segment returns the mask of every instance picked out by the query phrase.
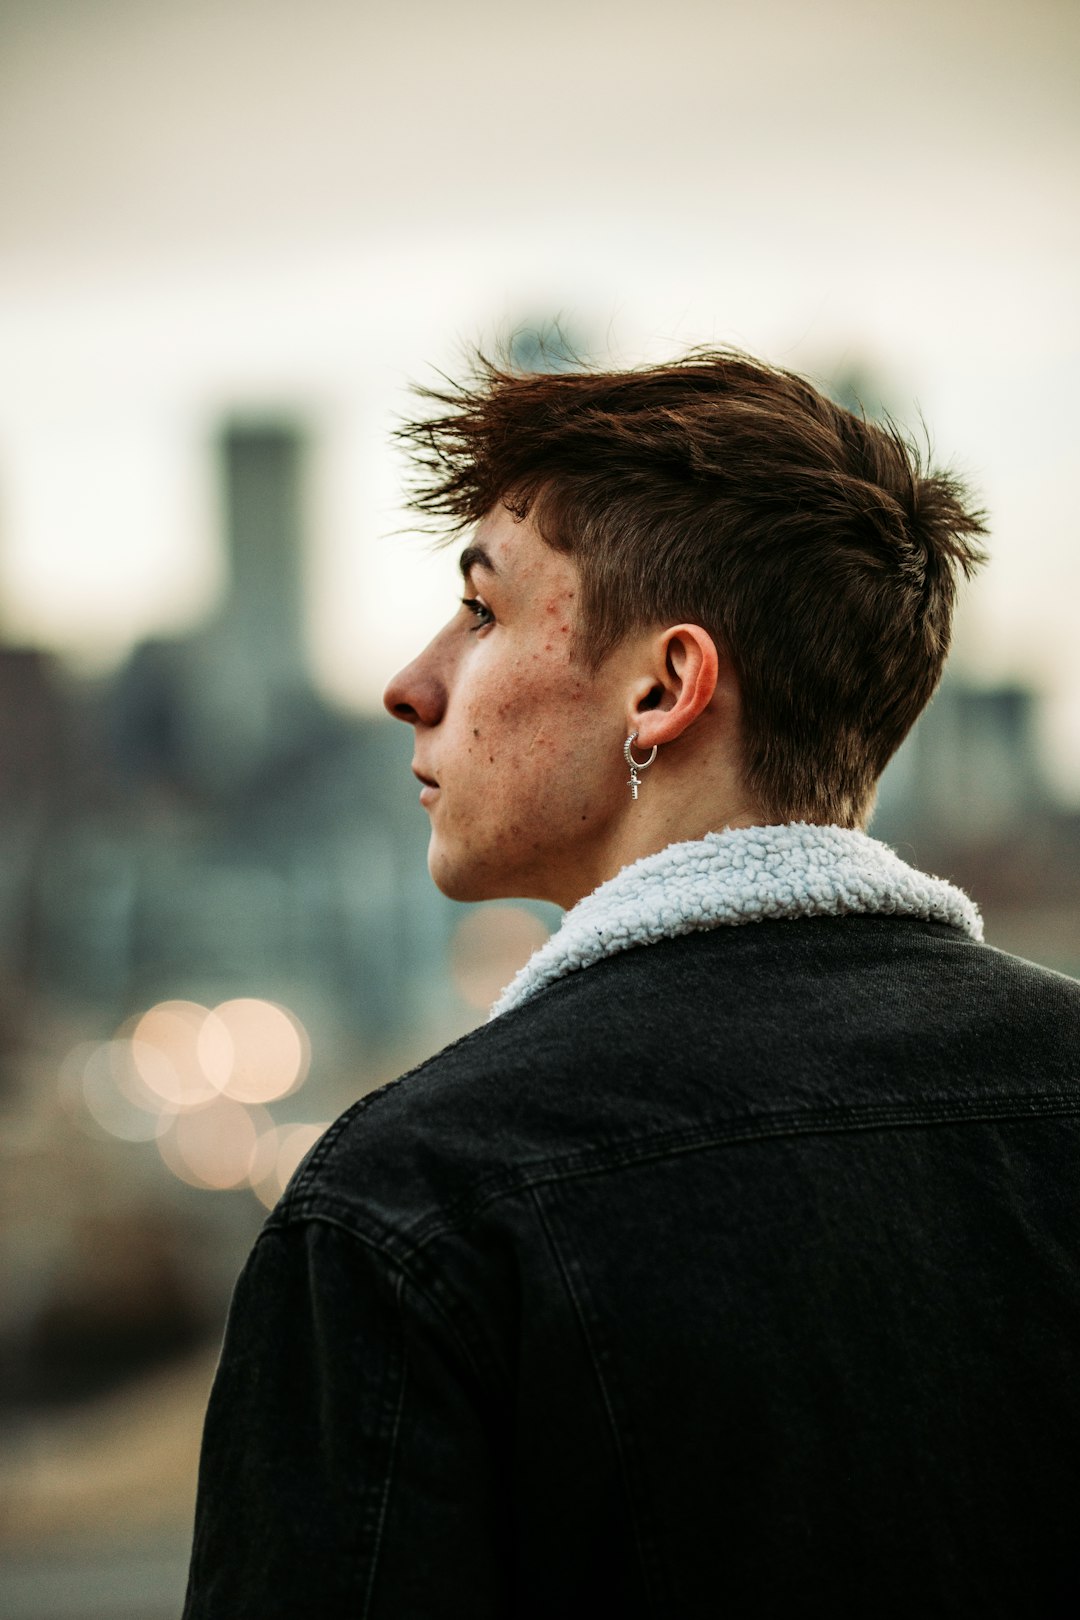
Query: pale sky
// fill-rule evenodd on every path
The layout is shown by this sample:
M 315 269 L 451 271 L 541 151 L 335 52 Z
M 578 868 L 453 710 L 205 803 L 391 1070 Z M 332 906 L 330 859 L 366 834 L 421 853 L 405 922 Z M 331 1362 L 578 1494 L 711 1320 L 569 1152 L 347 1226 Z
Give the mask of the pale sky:
M 558 312 L 600 356 L 625 364 L 709 340 L 732 342 L 812 374 L 858 364 L 902 417 L 923 411 L 939 454 L 969 473 L 992 511 L 994 563 L 964 605 L 956 662 L 977 680 L 1026 679 L 1046 693 L 1047 741 L 1059 780 L 1080 794 L 1080 556 L 1074 502 L 1080 266 L 1080 10 L 1071 0 L 970 4 L 949 0 L 704 3 L 376 4 L 320 0 L 1 0 L 0 38 L 0 631 L 101 665 L 143 635 L 180 630 L 207 612 L 222 584 L 208 445 L 221 414 L 243 408 L 308 412 L 316 435 L 308 606 L 313 668 L 328 693 L 363 706 L 454 604 L 451 565 L 398 535 L 400 474 L 387 441 L 408 380 L 452 364 L 462 342 Z

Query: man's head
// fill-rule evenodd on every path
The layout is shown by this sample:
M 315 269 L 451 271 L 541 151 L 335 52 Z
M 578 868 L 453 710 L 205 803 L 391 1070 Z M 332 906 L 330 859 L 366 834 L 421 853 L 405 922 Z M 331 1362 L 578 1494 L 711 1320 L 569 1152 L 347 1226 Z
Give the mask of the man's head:
M 572 648 L 587 635 L 580 621 L 581 573 L 574 559 L 546 544 L 532 523 L 497 505 L 478 524 L 460 559 L 466 592 L 457 612 L 416 659 L 389 682 L 384 701 L 391 714 L 414 725 L 414 771 L 423 784 L 421 799 L 431 818 L 430 871 L 443 892 L 461 901 L 516 896 L 549 899 L 567 907 L 637 857 L 723 825 L 760 820 L 757 811 L 741 804 L 736 751 L 738 695 L 728 661 L 720 661 L 709 633 L 692 623 L 630 630 L 595 667 Z M 631 731 L 639 733 L 644 756 L 657 743 L 664 759 L 638 803 L 631 801 L 622 745 Z
M 636 630 L 688 622 L 704 626 L 734 669 L 741 695 L 741 761 L 747 796 L 767 819 L 861 825 L 869 815 L 879 775 L 936 688 L 948 650 L 958 570 L 967 576 L 982 559 L 983 522 L 955 477 L 922 467 L 916 450 L 895 427 L 868 422 L 828 400 L 803 379 L 736 353 L 696 351 L 677 363 L 631 371 L 518 374 L 481 361 L 472 384 L 430 397 L 444 412 L 406 428 L 420 474 L 413 505 L 462 529 L 500 507 L 530 522 L 547 546 L 573 560 L 581 576 L 572 647 L 593 671 Z

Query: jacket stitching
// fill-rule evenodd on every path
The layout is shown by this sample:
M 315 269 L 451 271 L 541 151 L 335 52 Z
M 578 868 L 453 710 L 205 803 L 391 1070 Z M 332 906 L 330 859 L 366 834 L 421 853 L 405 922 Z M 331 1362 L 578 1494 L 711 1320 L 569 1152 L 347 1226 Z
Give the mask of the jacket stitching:
M 392 1427 L 389 1438 L 388 1461 L 378 1511 L 374 1535 L 369 1576 L 367 1582 L 361 1620 L 366 1620 L 370 1613 L 384 1536 L 390 1493 L 392 1486 L 398 1439 L 403 1412 L 407 1379 L 407 1362 L 403 1353 Z M 398 1268 L 395 1285 L 395 1298 L 400 1318 L 403 1313 L 401 1295 L 404 1279 L 402 1271 Z
M 325 1132 L 302 1163 L 278 1208 L 303 1198 L 317 1170 L 339 1136 L 355 1118 L 403 1084 L 439 1065 L 447 1056 L 490 1036 L 492 1025 L 490 1021 L 460 1035 L 441 1050 L 357 1099 Z M 815 923 L 841 920 L 885 937 L 894 932 L 897 925 L 916 924 L 915 938 L 929 934 L 937 943 L 957 948 L 970 946 L 971 940 L 954 926 L 932 920 L 870 913 L 850 915 L 844 918 L 828 917 L 769 919 L 756 926 L 768 929 L 801 921 L 806 931 Z M 705 936 L 740 934 L 740 943 L 756 947 L 759 939 L 748 924 L 737 929 L 729 926 L 700 930 L 688 935 L 672 935 L 650 943 L 632 946 L 612 957 L 605 957 L 590 965 L 594 972 L 602 973 L 630 955 L 668 945 L 681 946 Z M 497 1021 L 505 1029 L 532 1015 L 539 1000 L 552 1001 L 564 995 L 576 995 L 584 967 L 555 980 L 536 992 L 528 1001 L 506 1009 Z M 1071 984 L 1066 975 L 1054 975 Z
M 436 1066 L 453 1053 L 491 1035 L 490 1021 L 463 1033 L 440 1050 L 397 1077 L 378 1086 L 355 1101 L 320 1138 L 302 1164 L 281 1202 L 285 1205 L 303 1197 L 324 1157 L 352 1120 L 400 1086 Z M 924 919 L 866 914 L 839 919 L 887 937 L 899 924 L 918 923 L 917 934 L 930 934 L 936 942 L 956 947 L 969 947 L 970 939 L 951 925 Z M 546 1001 L 577 993 L 583 968 L 547 985 L 527 1002 L 507 1009 L 497 1020 L 504 1029 L 532 1015 L 540 998 Z M 671 944 L 681 946 L 704 935 L 731 935 L 736 929 L 718 927 L 688 935 L 677 935 L 631 948 L 590 965 L 602 973 L 627 956 Z M 774 919 L 764 922 L 765 929 L 801 921 L 806 929 L 815 922 L 836 922 L 836 917 L 802 919 Z M 744 938 L 739 942 L 757 946 L 758 940 L 747 925 L 736 930 Z
M 596 1350 L 585 1311 L 560 1249 L 555 1241 L 542 1205 L 532 1189 L 532 1201 L 549 1249 L 572 1304 L 602 1398 L 605 1412 L 617 1456 L 641 1571 L 650 1602 L 655 1599 L 655 1585 L 645 1553 L 645 1545 L 638 1506 L 631 1482 L 623 1435 L 616 1417 L 610 1393 Z
M 624 1145 L 590 1148 L 569 1156 L 526 1161 L 513 1170 L 496 1173 L 444 1208 L 433 1210 L 399 1234 L 387 1232 L 395 1256 L 414 1254 L 434 1239 L 454 1231 L 495 1202 L 544 1184 L 621 1169 L 676 1155 L 747 1143 L 813 1135 L 845 1134 L 886 1129 L 921 1128 L 1014 1119 L 1080 1115 L 1080 1098 L 1039 1094 L 951 1103 L 943 1100 L 934 1104 L 870 1105 L 841 1112 L 833 1109 L 743 1118 L 722 1128 L 708 1127 L 628 1142 Z M 287 1213 L 280 1204 L 279 1212 L 307 1219 L 334 1210 L 339 1223 L 350 1229 L 351 1206 L 324 1192 L 310 1191 L 301 1197 L 298 1190 Z
M 485 1372 L 454 1314 L 417 1274 L 413 1262 L 423 1259 L 419 1245 L 411 1245 L 403 1251 L 395 1233 L 387 1228 L 379 1235 L 356 1224 L 351 1210 L 336 1211 L 329 1203 L 318 1207 L 309 1200 L 302 1210 L 292 1210 L 290 1219 L 279 1218 L 282 1206 L 278 1206 L 262 1229 L 258 1241 L 264 1236 L 288 1230 L 294 1217 L 331 1226 L 378 1254 L 394 1272 L 397 1279 L 395 1290 L 404 1281 L 414 1288 L 447 1328 L 478 1384 L 489 1388 L 491 1381 L 490 1374 Z M 442 1282 L 442 1287 L 461 1316 L 468 1315 L 467 1308 L 457 1295 Z
M 275 1208 L 279 1210 L 303 1198 L 318 1168 L 336 1141 L 352 1122 L 356 1118 L 383 1097 L 461 1047 L 474 1041 L 485 1032 L 486 1026 L 480 1026 L 463 1034 L 447 1046 L 399 1076 L 373 1089 L 352 1103 L 324 1133 L 310 1151 L 280 1202 Z

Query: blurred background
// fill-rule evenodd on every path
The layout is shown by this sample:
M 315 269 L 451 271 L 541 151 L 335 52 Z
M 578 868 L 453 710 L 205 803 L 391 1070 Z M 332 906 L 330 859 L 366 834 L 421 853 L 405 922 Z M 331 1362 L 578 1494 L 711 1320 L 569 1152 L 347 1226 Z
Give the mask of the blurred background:
M 840 398 L 929 428 L 937 456 L 970 478 L 992 512 L 993 564 L 964 598 L 948 680 L 886 776 L 874 831 L 981 900 L 990 942 L 1072 973 L 1080 971 L 1080 561 L 1075 510 L 1080 212 L 1079 12 L 1071 1 L 807 0 L 435 4 L 433 0 L 0 0 L 0 1574 L 0 1609 L 10 1620 L 177 1615 L 181 1604 L 201 1417 L 232 1281 L 270 1203 L 324 1125 L 353 1100 L 483 1018 L 491 998 L 557 919 L 542 906 L 452 907 L 429 884 L 407 732 L 379 715 L 381 685 L 454 608 L 454 562 L 409 531 L 392 431 L 414 381 L 457 370 L 467 343 L 509 341 L 527 364 L 556 320 L 577 350 L 616 366 L 667 357 L 695 343 L 733 343 L 811 375 Z

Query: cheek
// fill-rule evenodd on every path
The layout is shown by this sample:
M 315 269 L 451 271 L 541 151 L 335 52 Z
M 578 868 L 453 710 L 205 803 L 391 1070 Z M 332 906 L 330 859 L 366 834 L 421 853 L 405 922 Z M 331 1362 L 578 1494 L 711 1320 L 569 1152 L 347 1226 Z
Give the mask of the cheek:
M 554 658 L 535 647 L 523 652 L 515 666 L 471 692 L 462 718 L 461 745 L 472 767 L 502 791 L 516 797 L 515 786 L 521 789 L 524 798 L 541 796 L 544 783 L 559 779 L 561 795 L 578 791 L 578 767 L 596 755 L 596 744 L 583 738 L 590 714 L 590 690 L 568 667 L 565 652 Z

